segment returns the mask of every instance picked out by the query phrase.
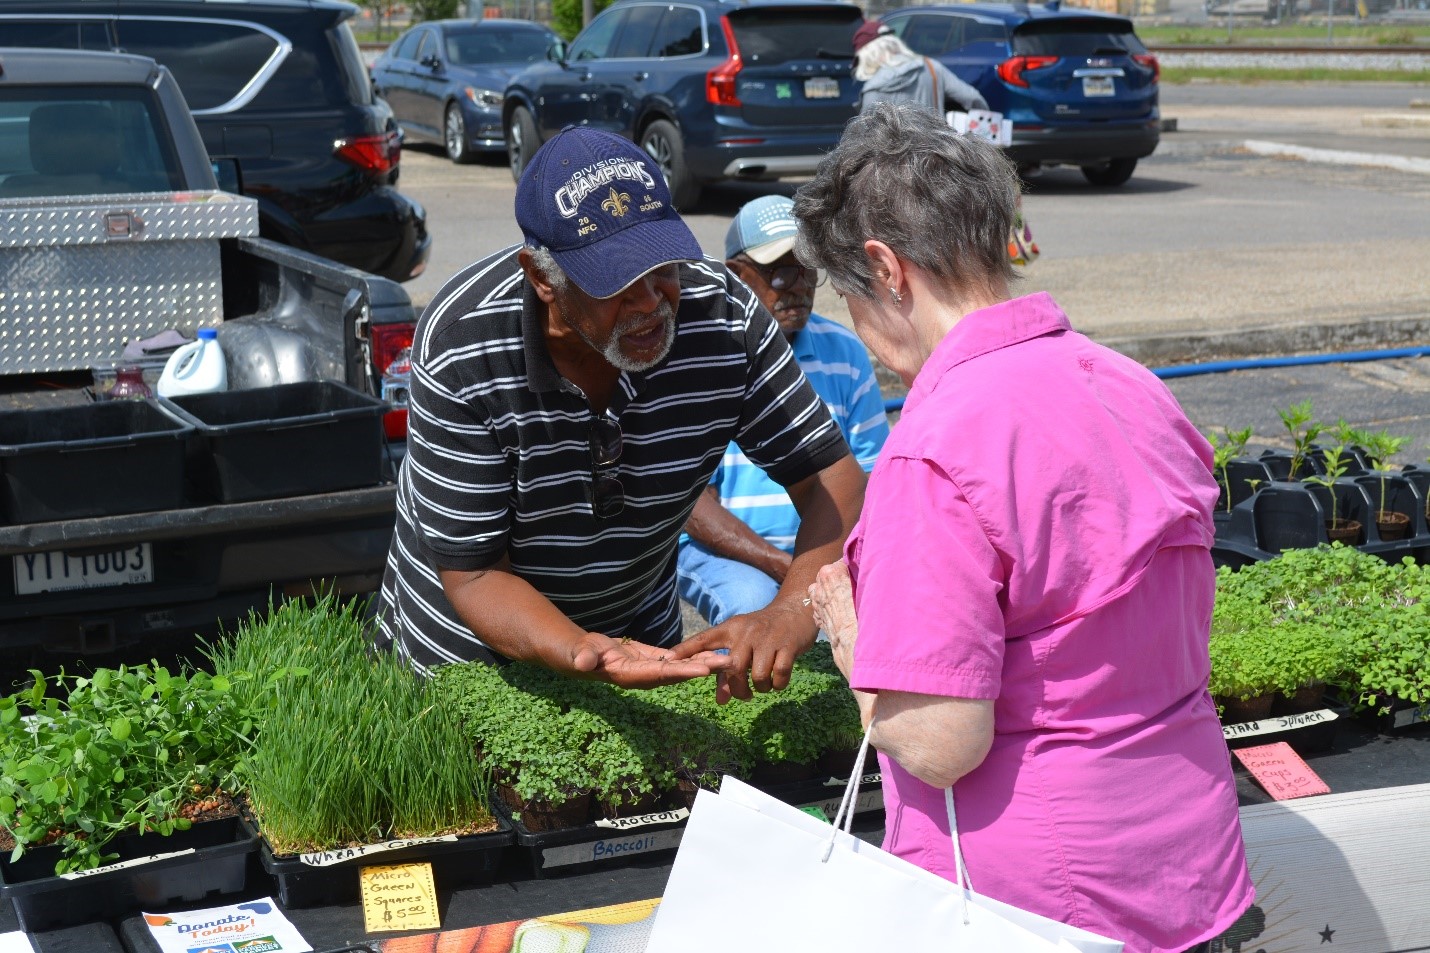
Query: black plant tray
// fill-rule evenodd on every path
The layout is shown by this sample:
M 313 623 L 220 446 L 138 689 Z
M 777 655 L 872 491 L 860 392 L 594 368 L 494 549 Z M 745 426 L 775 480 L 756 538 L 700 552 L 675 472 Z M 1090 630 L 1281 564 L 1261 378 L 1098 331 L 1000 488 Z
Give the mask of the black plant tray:
M 1388 706 L 1378 705 L 1361 712 L 1359 716 L 1362 722 L 1369 725 L 1381 733 L 1396 734 L 1412 730 L 1425 730 L 1425 726 L 1430 723 L 1430 703 L 1419 704 L 1393 697 Z M 1388 711 L 1382 714 L 1379 710 L 1383 707 L 1388 707 Z
M 771 795 L 792 805 L 813 812 L 815 808 L 828 820 L 833 820 L 836 815 L 845 789 L 846 779 L 826 778 L 789 784 L 768 786 L 761 788 Z M 878 770 L 861 776 L 854 807 L 854 815 L 872 811 L 883 811 L 882 778 Z
M 280 904 L 291 909 L 342 904 L 357 900 L 360 895 L 360 869 L 364 867 L 426 862 L 431 864 L 435 886 L 441 890 L 492 883 L 514 835 L 511 823 L 498 814 L 496 831 L 445 839 L 411 841 L 398 839 L 386 843 L 304 855 L 275 855 L 267 841 L 259 836 L 259 858 L 265 871 L 276 881 Z M 257 832 L 246 819 L 244 823 Z
M 1223 725 L 1223 733 L 1230 748 L 1242 748 L 1286 742 L 1299 754 L 1326 752 L 1333 747 L 1337 733 L 1350 712 L 1349 707 L 1328 701 L 1321 709 L 1312 712 L 1270 716 L 1254 721 Z
M 517 874 L 538 878 L 641 863 L 653 859 L 662 859 L 679 846 L 689 811 L 682 809 L 666 810 L 632 817 L 588 823 L 577 827 L 541 832 L 529 831 L 509 805 L 493 794 L 493 811 L 511 819 L 516 829 Z M 828 820 L 835 817 L 844 788 L 842 780 L 835 784 L 814 780 L 788 784 L 759 786 L 768 794 L 800 808 L 818 808 Z M 883 809 L 881 778 L 877 773 L 862 776 L 854 813 Z
M 598 822 L 591 822 L 575 827 L 535 832 L 528 829 L 514 809 L 494 793 L 492 797 L 492 811 L 501 818 L 510 820 L 515 828 L 515 849 L 512 854 L 514 876 L 542 878 L 551 875 L 573 873 L 599 868 L 623 866 L 655 858 L 663 859 L 678 847 L 689 811 L 684 808 L 663 810 L 648 814 Z
M 15 864 L 0 858 L 0 889 L 14 906 L 21 929 L 27 932 L 46 931 L 90 922 L 114 919 L 142 908 L 157 909 L 173 903 L 198 901 L 211 896 L 244 891 L 248 857 L 258 846 L 255 833 L 235 817 L 197 823 L 187 831 L 178 831 L 166 837 L 155 834 L 123 836 L 110 843 L 108 850 L 119 853 L 121 860 L 95 870 L 61 876 L 52 873 L 59 853 L 57 846 L 29 851 Z

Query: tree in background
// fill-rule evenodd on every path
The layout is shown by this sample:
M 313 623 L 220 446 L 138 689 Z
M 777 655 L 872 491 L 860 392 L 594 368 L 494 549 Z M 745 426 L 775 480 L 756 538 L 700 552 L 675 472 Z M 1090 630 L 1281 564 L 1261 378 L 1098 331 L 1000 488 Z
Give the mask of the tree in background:
M 581 29 L 583 25 L 582 0 L 552 0 L 552 29 L 565 40 L 571 40 Z M 593 16 L 606 9 L 613 0 L 593 0 Z
M 381 41 L 385 39 L 384 32 L 384 25 L 389 22 L 396 13 L 402 9 L 402 3 L 397 0 L 355 0 L 359 6 L 370 13 L 372 18 L 376 40 Z
M 463 4 L 462 0 L 413 0 L 413 20 L 426 21 L 455 18 L 462 12 Z M 474 8 L 480 9 L 480 4 L 473 4 Z

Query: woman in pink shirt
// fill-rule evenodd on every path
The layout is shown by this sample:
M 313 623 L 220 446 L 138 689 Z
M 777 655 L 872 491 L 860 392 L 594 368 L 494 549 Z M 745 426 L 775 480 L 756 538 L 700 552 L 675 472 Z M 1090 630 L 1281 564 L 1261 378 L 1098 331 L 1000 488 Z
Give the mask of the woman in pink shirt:
M 955 133 L 926 110 L 885 106 L 856 119 L 796 199 L 800 260 L 827 269 L 866 345 L 911 387 L 901 416 L 870 478 L 860 522 L 846 544 L 844 562 L 825 567 L 809 595 L 869 722 L 885 773 L 886 849 L 951 879 L 954 873 L 942 789 L 952 784 L 971 883 L 983 894 L 1124 942 L 1129 953 L 1177 953 L 1203 945 L 1229 927 L 1252 901 L 1229 757 L 1207 687 L 1209 626 L 1214 593 L 1211 451 L 1165 387 L 1145 367 L 1076 333 L 1048 294 L 1009 297 L 1013 274 L 1003 243 L 1020 193 L 1015 171 L 995 146 Z

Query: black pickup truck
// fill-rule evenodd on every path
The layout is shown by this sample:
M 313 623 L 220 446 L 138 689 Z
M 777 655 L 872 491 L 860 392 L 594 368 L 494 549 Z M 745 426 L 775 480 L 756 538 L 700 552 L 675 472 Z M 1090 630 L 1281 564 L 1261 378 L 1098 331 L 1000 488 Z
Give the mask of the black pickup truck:
M 191 339 L 199 327 L 217 327 L 233 391 L 329 380 L 375 397 L 381 395 L 385 371 L 400 365 L 416 322 L 410 300 L 398 284 L 258 237 L 255 201 L 221 192 L 198 130 L 173 78 L 151 59 L 119 54 L 0 48 L 0 417 L 95 402 L 97 372 L 118 365 L 124 346 L 174 330 Z M 0 514 L 0 674 L 34 666 L 48 671 L 72 659 L 95 662 L 147 657 L 151 647 L 232 622 L 319 581 L 345 592 L 371 592 L 379 581 L 393 525 L 392 465 L 405 445 L 405 412 L 371 404 L 385 431 L 383 477 L 361 488 L 218 503 L 188 495 L 165 509 L 27 521 Z M 57 453 L 57 477 L 93 493 L 113 475 L 68 463 L 63 446 Z M 270 463 L 272 467 L 302 467 L 306 449 Z

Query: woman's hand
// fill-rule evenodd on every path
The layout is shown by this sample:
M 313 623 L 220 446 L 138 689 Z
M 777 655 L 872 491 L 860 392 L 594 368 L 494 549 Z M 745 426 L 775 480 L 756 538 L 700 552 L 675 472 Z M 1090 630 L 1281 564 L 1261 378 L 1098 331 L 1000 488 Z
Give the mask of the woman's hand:
M 854 647 L 858 629 L 852 594 L 852 584 L 846 565 L 841 561 L 825 565 L 819 570 L 815 582 L 809 586 L 809 598 L 816 622 L 831 641 L 835 663 L 847 680 L 851 677 Z

